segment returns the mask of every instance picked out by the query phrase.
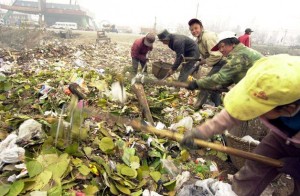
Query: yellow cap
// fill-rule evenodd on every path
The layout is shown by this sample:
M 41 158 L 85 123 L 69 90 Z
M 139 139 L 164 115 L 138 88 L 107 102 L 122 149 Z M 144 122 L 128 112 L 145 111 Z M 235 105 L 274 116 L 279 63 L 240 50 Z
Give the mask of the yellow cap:
M 245 77 L 225 95 L 224 102 L 225 108 L 231 116 L 240 120 L 249 120 L 255 118 L 264 114 L 278 106 L 288 104 L 296 101 L 300 99 L 300 56 L 292 56 L 285 54 L 281 54 L 262 58 L 255 63 L 252 68 L 249 69 Z

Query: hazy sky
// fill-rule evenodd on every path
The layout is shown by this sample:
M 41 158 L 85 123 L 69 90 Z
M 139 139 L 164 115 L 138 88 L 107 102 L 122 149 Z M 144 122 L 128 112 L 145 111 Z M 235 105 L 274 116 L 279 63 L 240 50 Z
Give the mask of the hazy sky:
M 126 25 L 134 27 L 152 27 L 156 16 L 158 27 L 176 27 L 178 24 L 187 25 L 188 20 L 196 16 L 197 6 L 199 3 L 197 17 L 203 22 L 204 27 L 219 26 L 229 28 L 223 30 L 230 30 L 237 29 L 238 25 L 243 30 L 248 27 L 253 28 L 254 30 L 258 29 L 272 31 L 283 31 L 288 30 L 289 33 L 293 33 L 300 32 L 300 21 L 299 0 L 275 0 L 271 1 L 263 0 L 246 0 L 244 1 L 238 0 L 155 0 L 76 0 L 79 4 L 88 9 L 94 13 L 98 21 L 106 20 L 113 24 L 120 25 Z M 47 2 L 65 3 L 69 3 L 71 0 L 47 0 Z M 11 0 L 0 0 L 0 2 L 11 2 Z M 76 1 L 72 0 L 73 4 Z
M 154 19 L 156 15 L 158 25 L 167 25 L 171 26 L 176 25 L 179 23 L 186 24 L 189 19 L 196 17 L 197 5 L 199 4 L 197 17 L 205 24 L 214 23 L 223 23 L 232 26 L 240 25 L 242 29 L 253 25 L 257 28 L 274 29 L 283 29 L 296 30 L 300 29 L 300 21 L 299 0 L 275 0 L 271 1 L 261 0 L 252 0 L 248 1 L 234 0 L 152 0 L 78 0 L 79 4 L 83 5 L 95 13 L 96 17 L 100 20 L 107 20 L 118 25 L 152 26 L 154 23 Z

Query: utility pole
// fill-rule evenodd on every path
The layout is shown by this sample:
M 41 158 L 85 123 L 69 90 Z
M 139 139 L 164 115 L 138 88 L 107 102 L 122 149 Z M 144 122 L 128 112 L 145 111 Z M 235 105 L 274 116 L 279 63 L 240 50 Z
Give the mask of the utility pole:
M 288 31 L 286 28 L 284 36 L 282 37 L 281 42 L 282 43 L 285 38 L 287 34 L 287 30 Z
M 46 0 L 40 0 L 38 1 L 39 5 L 38 3 L 39 15 L 39 22 L 40 28 L 43 24 L 43 19 L 44 13 L 46 6 Z
M 197 3 L 196 14 L 196 19 L 198 16 L 198 14 L 199 2 Z
M 152 33 L 156 33 L 156 25 L 157 25 L 156 21 L 156 17 L 155 15 L 155 20 L 153 30 L 154 32 Z

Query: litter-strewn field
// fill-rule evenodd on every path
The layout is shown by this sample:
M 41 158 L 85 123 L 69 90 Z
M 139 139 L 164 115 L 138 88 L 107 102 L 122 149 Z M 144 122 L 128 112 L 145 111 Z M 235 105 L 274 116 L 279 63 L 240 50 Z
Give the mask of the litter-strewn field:
M 227 154 L 210 149 L 201 149 L 192 151 L 182 148 L 178 142 L 166 137 L 160 137 L 143 129 L 147 120 L 144 109 L 145 105 L 141 105 L 132 84 L 130 48 L 133 41 L 141 35 L 121 34 L 108 34 L 112 41 L 108 43 L 96 43 L 96 32 L 74 32 L 74 37 L 64 40 L 54 32 L 38 30 L 14 29 L 2 29 L 0 37 L 0 180 L 0 195 L 148 195 L 181 195 L 190 189 L 195 189 L 193 183 L 198 180 L 210 179 L 215 183 L 229 183 L 228 174 L 233 174 L 237 171 Z M 180 134 L 214 116 L 221 108 L 208 106 L 199 111 L 195 111 L 192 105 L 198 93 L 180 89 L 144 84 L 143 87 L 156 129 L 169 129 Z M 174 54 L 160 43 L 155 43 L 155 47 L 151 55 L 148 77 L 155 78 L 151 73 L 151 63 L 159 60 L 172 63 Z M 285 195 L 292 190 L 292 180 L 284 175 L 270 186 L 265 195 Z M 85 99 L 80 100 L 68 90 L 71 83 L 79 84 Z M 122 90 L 126 91 L 126 98 L 114 95 L 111 88 L 116 81 L 124 85 Z M 143 124 L 141 129 L 136 129 L 128 123 L 132 120 Z M 216 136 L 211 142 L 224 144 L 223 136 Z M 210 195 L 206 191 L 198 192 L 202 195 Z

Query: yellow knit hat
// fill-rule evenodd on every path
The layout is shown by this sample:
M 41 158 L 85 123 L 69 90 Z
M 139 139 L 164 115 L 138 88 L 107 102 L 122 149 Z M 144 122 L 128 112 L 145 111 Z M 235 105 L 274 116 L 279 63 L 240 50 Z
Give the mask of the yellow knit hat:
M 245 77 L 225 95 L 224 102 L 225 108 L 231 116 L 240 120 L 249 120 L 262 115 L 278 106 L 291 103 L 300 99 L 300 56 L 292 56 L 285 54 L 276 55 L 262 58 L 255 63 L 248 71 Z

